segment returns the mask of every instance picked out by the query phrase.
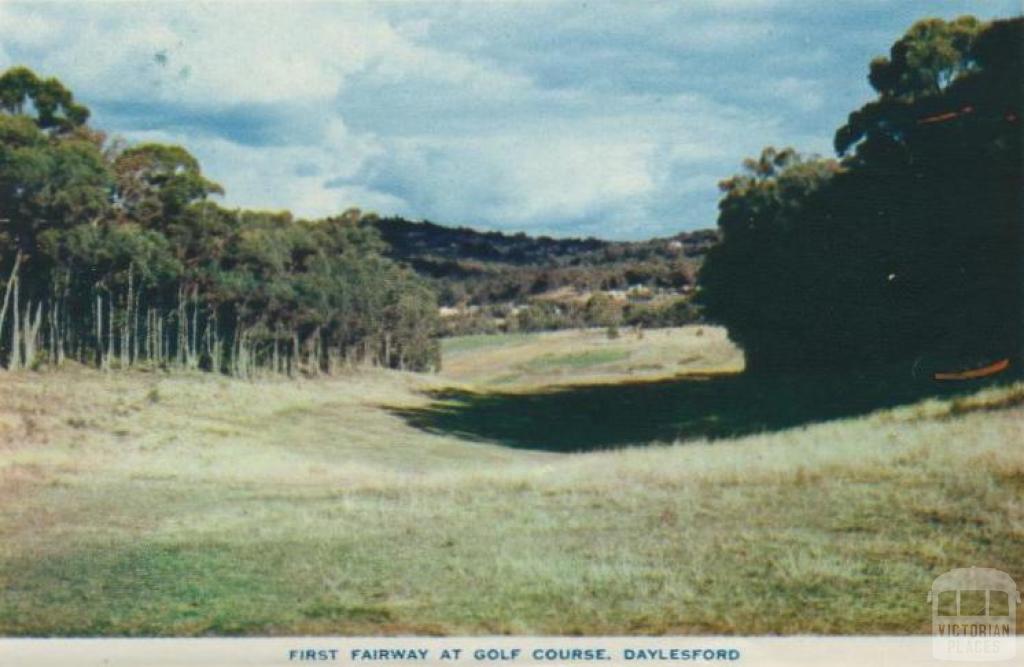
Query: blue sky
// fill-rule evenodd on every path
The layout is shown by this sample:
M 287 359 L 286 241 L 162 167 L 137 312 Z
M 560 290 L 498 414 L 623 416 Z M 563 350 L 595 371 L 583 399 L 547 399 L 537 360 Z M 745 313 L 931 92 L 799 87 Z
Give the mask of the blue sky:
M 1020 1 L 744 0 L 570 2 L 98 3 L 59 4 L 0 2 L 0 69 L 19 63 L 61 79 L 93 110 L 93 124 L 131 142 L 158 141 L 183 144 L 200 159 L 207 174 L 227 188 L 224 204 L 323 216 L 352 207 L 443 223 L 537 234 L 639 239 L 715 225 L 718 182 L 766 145 L 791 145 L 803 151 L 830 154 L 832 134 L 850 112 L 872 97 L 865 78 L 870 58 L 882 54 L 918 17 L 972 14 L 986 18 L 1019 14 Z

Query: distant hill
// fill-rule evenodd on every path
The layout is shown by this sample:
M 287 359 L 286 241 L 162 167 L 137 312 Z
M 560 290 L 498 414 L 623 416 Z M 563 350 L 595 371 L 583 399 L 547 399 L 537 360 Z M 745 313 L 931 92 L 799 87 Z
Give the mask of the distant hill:
M 385 241 L 390 245 L 396 258 L 409 259 L 428 257 L 458 260 L 472 260 L 520 265 L 551 263 L 563 258 L 603 249 L 612 243 L 592 238 L 554 239 L 546 236 L 530 237 L 523 233 L 509 235 L 501 232 L 484 232 L 465 227 L 447 227 L 427 221 L 415 222 L 399 218 L 383 218 L 376 221 L 377 227 Z
M 557 239 L 546 236 L 532 237 L 522 233 L 483 232 L 464 227 L 448 227 L 429 222 L 415 222 L 399 218 L 381 218 L 371 220 L 391 249 L 385 254 L 408 265 L 437 284 L 443 305 L 452 306 L 462 303 L 478 305 L 524 300 L 548 291 L 568 287 L 584 292 L 625 289 L 635 286 L 679 290 L 692 284 L 705 253 L 719 238 L 716 230 L 702 230 L 637 242 L 620 242 L 589 238 L 571 238 Z
M 700 314 L 688 301 L 705 253 L 719 238 L 716 230 L 703 230 L 637 242 L 620 242 L 589 238 L 556 238 L 482 231 L 395 218 L 366 217 L 363 222 L 374 226 L 390 248 L 384 254 L 408 266 L 430 282 L 438 293 L 446 335 L 500 331 L 545 330 L 616 323 L 632 326 L 669 326 L 693 322 Z M 602 295 L 605 305 L 590 304 L 595 295 Z

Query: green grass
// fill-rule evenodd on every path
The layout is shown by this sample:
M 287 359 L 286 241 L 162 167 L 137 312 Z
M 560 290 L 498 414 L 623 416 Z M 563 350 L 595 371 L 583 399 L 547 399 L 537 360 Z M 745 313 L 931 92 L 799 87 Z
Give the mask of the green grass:
M 241 382 L 199 375 L 103 374 L 85 371 L 0 377 L 0 634 L 49 636 L 387 634 L 929 633 L 930 613 L 924 598 L 932 577 L 955 566 L 990 566 L 1024 578 L 1024 450 L 1024 383 L 924 397 L 908 392 L 885 399 L 876 385 L 849 392 L 843 410 L 840 389 L 812 383 L 766 385 L 729 376 L 696 376 L 612 385 L 604 375 L 596 385 L 518 386 L 506 393 L 466 382 L 465 367 L 454 376 L 424 377 L 372 370 L 333 380 Z M 605 339 L 580 333 L 526 340 L 507 350 L 509 366 L 488 368 L 486 378 L 499 377 L 530 358 L 614 349 Z M 582 428 L 580 439 L 615 449 L 567 455 L 554 446 Z M 684 342 L 665 335 L 650 353 L 673 359 Z M 594 367 L 565 370 L 585 379 Z M 500 348 L 489 348 L 478 358 L 492 361 Z
M 542 388 L 580 383 L 595 384 L 615 384 L 631 380 L 647 380 L 671 378 L 683 374 L 736 372 L 743 368 L 743 355 L 727 340 L 724 330 L 708 327 L 683 327 L 685 328 L 647 330 L 640 336 L 632 331 L 622 333 L 618 338 L 609 339 L 605 329 L 575 330 L 533 334 L 487 335 L 445 339 L 444 375 L 454 381 L 464 382 L 477 389 L 497 386 L 518 391 L 532 392 Z
M 521 333 L 511 333 L 507 334 L 481 334 L 446 338 L 442 339 L 442 349 L 443 355 L 457 354 L 486 348 L 503 347 L 514 344 L 528 342 L 531 338 L 531 334 Z
M 585 369 L 630 359 L 630 352 L 626 350 L 614 349 L 604 349 L 602 350 L 590 350 L 581 352 L 558 355 L 546 355 L 532 360 L 523 365 L 527 371 L 548 371 L 566 369 L 572 370 Z

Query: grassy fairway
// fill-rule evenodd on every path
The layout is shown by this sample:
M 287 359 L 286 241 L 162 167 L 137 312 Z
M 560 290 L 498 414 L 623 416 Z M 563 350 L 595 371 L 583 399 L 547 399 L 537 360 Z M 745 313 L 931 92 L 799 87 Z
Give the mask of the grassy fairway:
M 334 380 L 245 382 L 196 375 L 68 373 L 0 375 L 0 635 L 41 635 L 415 633 L 925 633 L 931 621 L 924 598 L 932 578 L 952 566 L 992 566 L 1024 579 L 1024 384 L 991 387 L 972 393 L 920 399 L 897 387 L 889 397 L 869 382 L 843 387 L 715 376 L 742 363 L 719 330 L 704 328 L 607 339 L 601 331 L 451 341 L 441 377 L 369 371 Z
M 536 334 L 479 335 L 444 340 L 444 376 L 480 388 L 500 387 L 504 391 L 532 392 L 549 387 L 570 384 L 613 384 L 635 380 L 665 379 L 681 374 L 733 373 L 743 368 L 742 354 L 729 342 L 723 329 L 712 327 L 684 327 L 684 328 L 647 330 L 640 334 L 625 328 L 616 339 L 609 338 L 604 329 L 575 330 Z

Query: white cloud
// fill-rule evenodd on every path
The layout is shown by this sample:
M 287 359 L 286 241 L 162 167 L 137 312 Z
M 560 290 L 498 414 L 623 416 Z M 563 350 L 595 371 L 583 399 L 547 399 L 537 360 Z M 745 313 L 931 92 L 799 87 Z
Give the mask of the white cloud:
M 96 124 L 132 139 L 181 142 L 200 159 L 207 174 L 227 187 L 226 204 L 292 211 L 304 216 L 327 215 L 352 205 L 441 222 L 550 233 L 643 236 L 714 224 L 717 182 L 770 143 L 826 152 L 835 126 L 865 100 L 866 64 L 906 27 L 910 9 L 887 13 L 865 3 L 844 2 L 813 9 L 796 0 L 698 0 L 632 3 L 305 2 L 301 3 L 0 3 L 0 66 L 22 63 L 64 81 L 93 110 Z M 940 2 L 944 12 L 963 13 L 971 2 Z M 1009 11 L 1011 0 L 999 0 L 984 11 Z
M 41 51 L 39 65 L 60 73 L 80 86 L 110 99 L 144 98 L 208 107 L 231 103 L 236 104 L 328 99 L 337 93 L 345 74 L 365 66 L 367 60 L 393 40 L 390 29 L 380 20 L 322 21 L 282 4 L 247 7 L 236 4 L 201 5 L 197 3 L 161 5 L 114 5 L 58 6 L 69 11 L 48 11 L 41 5 L 13 5 L 8 8 L 4 23 L 13 27 L 2 32 L 5 40 L 23 43 L 22 25 L 46 24 L 51 36 L 50 48 Z M 65 41 L 57 47 L 53 42 L 59 37 Z
M 767 84 L 772 95 L 784 102 L 788 103 L 804 112 L 812 112 L 821 109 L 824 104 L 825 96 L 822 84 L 815 80 L 804 78 L 789 76 Z
M 308 146 L 248 146 L 217 137 L 198 137 L 160 131 L 144 131 L 127 133 L 125 137 L 134 143 L 151 142 L 179 144 L 187 147 L 200 161 L 206 174 L 226 188 L 225 205 L 271 210 L 288 209 L 301 218 L 327 215 L 354 206 L 372 209 L 378 205 L 395 205 L 399 200 L 363 188 L 335 189 L 323 187 L 324 173 L 348 178 L 357 173 L 366 161 L 379 154 L 382 149 L 371 138 L 352 136 L 339 119 L 330 124 L 323 143 L 313 149 Z M 358 199 L 356 195 L 368 195 L 366 200 Z

